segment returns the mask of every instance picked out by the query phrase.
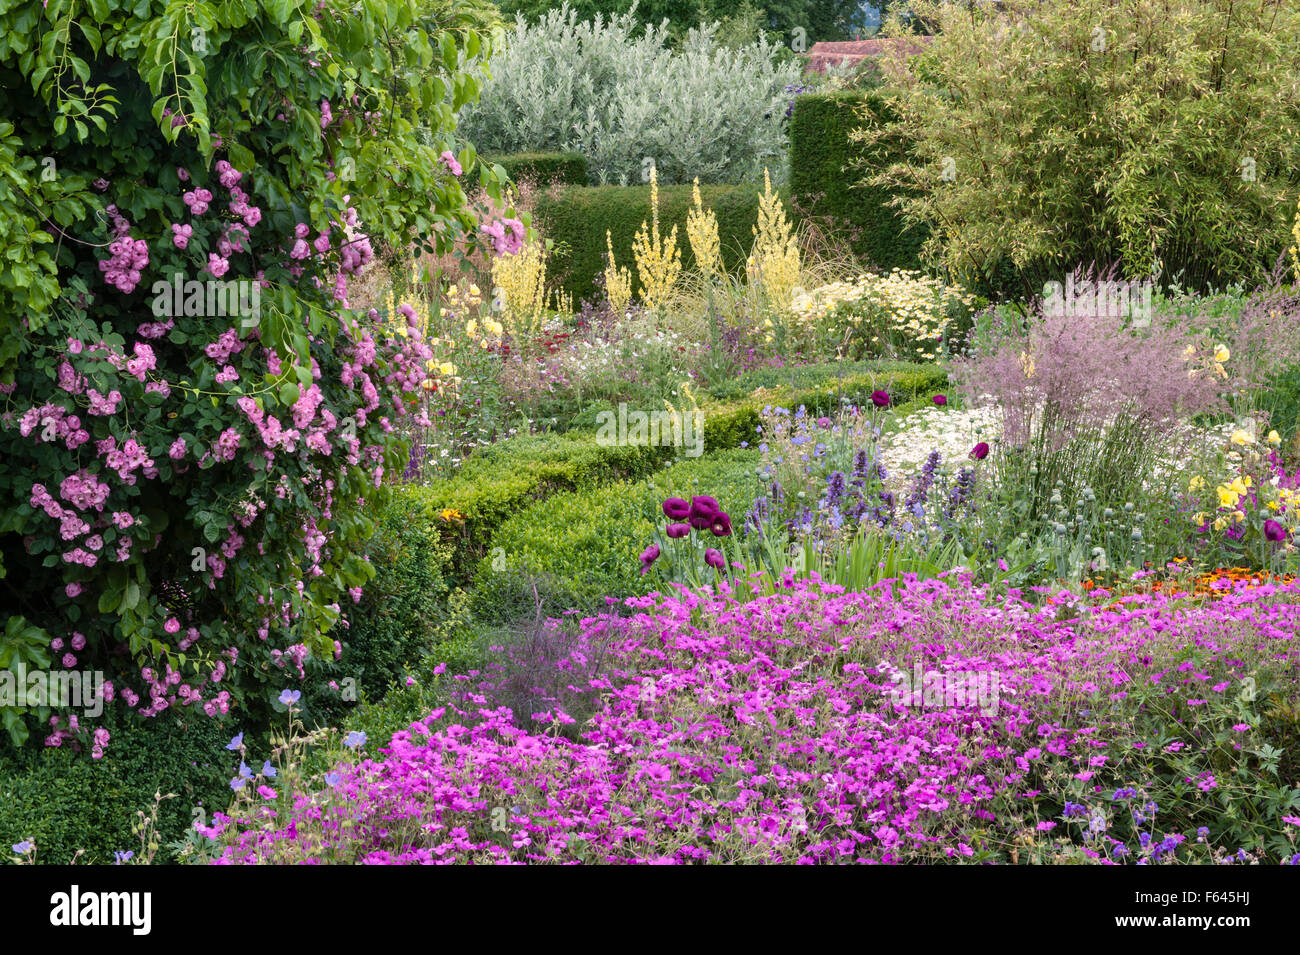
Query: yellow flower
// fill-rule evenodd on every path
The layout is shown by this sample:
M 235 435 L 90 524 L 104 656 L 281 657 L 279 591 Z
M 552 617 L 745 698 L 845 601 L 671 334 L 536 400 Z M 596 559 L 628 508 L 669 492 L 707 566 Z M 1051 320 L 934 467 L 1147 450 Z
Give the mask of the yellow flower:
M 1214 361 L 1221 364 L 1228 361 L 1230 358 L 1230 351 L 1225 345 L 1217 345 L 1214 354 Z
M 1240 493 L 1230 486 L 1224 486 L 1222 485 L 1217 488 L 1217 492 L 1219 499 L 1221 508 L 1231 508 L 1236 507 L 1240 497 Z
M 1189 492 L 1197 491 L 1205 486 L 1204 478 L 1200 476 L 1193 476 L 1189 482 Z
M 453 508 L 445 508 L 439 512 L 439 516 L 445 521 L 449 521 L 461 519 L 462 516 L 459 511 Z
M 652 219 L 649 224 L 643 221 L 633 240 L 633 254 L 639 279 L 642 286 L 642 301 L 648 308 L 657 309 L 666 304 L 681 271 L 680 251 L 677 247 L 677 225 L 673 226 L 668 236 L 661 237 L 659 226 L 659 207 L 657 173 L 653 165 L 650 170 L 651 204 Z
M 478 324 L 476 320 L 472 319 L 467 322 L 465 327 L 467 335 L 474 337 L 476 333 Z
M 1266 503 L 1267 508 L 1273 511 L 1278 511 L 1280 508 L 1280 504 L 1275 500 L 1271 500 Z
M 1237 429 L 1232 434 L 1230 439 L 1231 443 L 1241 446 L 1254 442 L 1254 438 L 1244 429 Z
M 442 375 L 451 376 L 455 375 L 456 371 L 454 364 L 447 362 L 443 362 L 440 366 L 439 370 Z
M 1213 526 L 1216 531 L 1222 531 L 1227 525 L 1227 520 L 1221 517 L 1214 521 Z
M 1193 523 L 1199 526 L 1204 525 L 1209 516 L 1204 512 L 1199 512 L 1192 516 Z
M 1279 445 L 1281 440 L 1279 433 L 1275 430 L 1271 430 L 1267 437 L 1267 443 L 1271 445 Z

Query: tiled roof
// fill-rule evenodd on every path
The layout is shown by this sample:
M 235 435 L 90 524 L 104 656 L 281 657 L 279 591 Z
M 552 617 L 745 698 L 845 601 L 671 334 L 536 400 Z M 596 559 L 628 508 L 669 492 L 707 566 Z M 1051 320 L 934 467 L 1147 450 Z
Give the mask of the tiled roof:
M 879 56 L 883 54 L 900 52 L 907 54 L 920 52 L 929 37 L 918 37 L 911 40 L 904 39 L 882 38 L 848 41 L 820 41 L 814 44 L 808 52 L 809 60 L 805 72 L 823 73 L 828 66 L 845 64 L 852 65 L 867 57 Z

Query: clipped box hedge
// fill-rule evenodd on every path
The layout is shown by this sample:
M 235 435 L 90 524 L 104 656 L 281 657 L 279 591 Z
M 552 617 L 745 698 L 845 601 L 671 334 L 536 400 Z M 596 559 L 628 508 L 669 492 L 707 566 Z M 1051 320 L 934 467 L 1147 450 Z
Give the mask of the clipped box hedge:
M 704 434 L 705 450 L 739 447 L 754 440 L 762 408 L 769 404 L 793 408 L 804 405 L 810 413 L 824 414 L 836 409 L 842 400 L 860 406 L 868 403 L 873 392 L 879 389 L 888 392 L 894 406 L 920 397 L 942 392 L 947 386 L 947 374 L 938 366 L 900 363 L 887 365 L 891 370 L 861 372 L 795 388 L 781 387 L 765 388 L 738 402 L 717 406 L 706 411 Z
M 470 456 L 452 477 L 427 486 L 405 486 L 402 495 L 417 504 L 429 521 L 446 508 L 459 513 L 452 521 L 440 520 L 443 532 L 453 548 L 450 575 L 458 582 L 467 582 L 493 547 L 501 546 L 497 531 L 518 512 L 558 493 L 586 491 L 651 475 L 683 454 L 683 448 L 668 446 L 600 445 L 593 430 L 516 437 L 497 443 Z M 711 461 L 716 453 L 740 448 L 754 441 L 761 411 L 765 405 L 806 406 L 810 412 L 824 413 L 835 408 L 841 399 L 864 405 L 876 389 L 888 391 L 896 404 L 940 392 L 947 386 L 946 374 L 936 366 L 898 362 L 880 362 L 871 370 L 860 370 L 837 379 L 830 365 L 813 374 L 796 370 L 796 387 L 760 384 L 754 393 L 734 401 L 705 404 L 703 433 L 705 456 L 698 461 Z M 682 464 L 699 464 L 688 457 Z
M 756 468 L 760 459 L 756 451 L 728 450 L 696 459 L 682 460 L 638 482 L 619 482 L 602 488 L 557 495 L 530 505 L 501 525 L 492 544 L 501 549 L 502 562 L 487 556 L 480 563 L 476 576 L 475 611 L 481 618 L 504 623 L 515 617 L 529 615 L 540 597 L 544 612 L 554 615 L 569 610 L 591 613 L 607 610 L 606 599 L 649 593 L 651 580 L 640 575 L 639 555 L 665 520 L 660 506 L 666 497 L 708 494 L 716 497 L 738 528 L 750 506 L 757 486 Z
M 527 178 L 545 186 L 551 183 L 582 186 L 588 183 L 587 161 L 582 154 L 567 152 L 529 152 L 524 153 L 499 154 L 482 157 L 484 162 L 501 166 L 512 181 L 517 182 Z
M 851 142 L 850 131 L 888 118 L 886 103 L 874 93 L 842 91 L 823 94 L 805 94 L 797 96 L 790 122 L 790 194 L 799 211 L 827 219 L 849 243 L 855 254 L 870 264 L 886 269 L 895 268 L 913 269 L 920 268 L 919 251 L 927 233 L 915 228 L 906 230 L 897 209 L 885 205 L 897 194 L 890 189 L 857 185 L 874 170 L 899 160 L 902 152 L 878 147 L 869 152 L 863 144 Z M 869 168 L 854 165 L 860 160 L 869 160 Z
M 544 236 L 563 248 L 563 255 L 555 257 L 552 267 L 565 290 L 573 295 L 575 303 L 595 295 L 597 278 L 606 269 L 606 231 L 610 232 L 616 261 L 636 274 L 631 244 L 642 223 L 651 221 L 650 186 L 567 187 L 555 195 L 539 195 L 533 221 Z M 741 270 L 752 247 L 761 188 L 750 185 L 700 185 L 702 203 L 717 216 L 723 265 L 730 271 Z M 661 235 L 668 235 L 676 224 L 683 268 L 694 268 L 694 259 L 685 231 L 686 215 L 693 206 L 692 185 L 660 185 L 659 190 Z
M 559 492 L 590 488 L 648 474 L 679 450 L 671 447 L 633 446 L 600 446 L 594 433 L 572 432 L 568 433 L 521 436 L 500 442 L 471 455 L 451 478 L 426 486 L 406 486 L 403 493 L 420 505 L 428 516 L 453 508 L 460 516 L 443 524 L 453 545 L 452 572 L 458 579 L 465 580 L 478 559 L 486 552 L 497 528 L 510 516 L 533 502 Z

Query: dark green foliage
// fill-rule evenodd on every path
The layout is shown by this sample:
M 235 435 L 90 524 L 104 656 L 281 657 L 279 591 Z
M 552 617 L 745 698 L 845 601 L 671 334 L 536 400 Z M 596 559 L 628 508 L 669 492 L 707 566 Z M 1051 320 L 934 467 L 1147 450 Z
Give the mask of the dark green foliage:
M 417 488 L 399 487 L 378 519 L 376 533 L 367 546 L 367 552 L 377 576 L 364 588 L 362 599 L 347 615 L 352 622 L 341 641 L 345 644 L 339 676 L 355 678 L 369 699 L 381 699 L 392 681 L 430 649 L 440 622 L 446 619 L 452 546 L 441 530 L 448 525 L 429 510 Z
M 883 101 L 875 95 L 846 91 L 824 94 L 805 94 L 797 97 L 790 123 L 790 200 L 798 212 L 827 220 L 829 225 L 847 240 L 854 253 L 865 261 L 883 269 L 920 267 L 918 254 L 926 234 L 915 229 L 906 229 L 896 210 L 885 204 L 896 194 L 885 187 L 862 187 L 857 184 L 869 174 L 901 157 L 881 148 L 870 149 L 849 140 L 851 130 L 879 122 L 887 116 Z M 871 168 L 865 169 L 855 163 L 869 159 Z
M 156 792 L 176 794 L 177 798 L 162 800 L 157 827 L 164 847 L 155 861 L 169 861 L 166 843 L 179 839 L 193 823 L 200 806 L 206 821 L 229 804 L 230 783 L 239 759 L 223 748 L 235 731 L 200 713 L 186 712 L 182 723 L 170 710 L 147 722 L 112 719 L 110 708 L 102 722 L 112 735 L 105 755 L 99 761 L 62 747 L 16 752 L 6 742 L 0 743 L 0 841 L 4 847 L 29 839 L 35 842 L 38 863 L 69 864 L 78 849 L 86 850 L 79 863 L 113 863 L 115 851 L 133 850 L 138 859 L 143 854 L 139 838 L 131 833 L 139 811 L 151 814 Z
M 566 248 L 566 255 L 556 258 L 554 268 L 565 290 L 573 294 L 575 303 L 596 294 L 596 278 L 604 272 L 607 257 L 606 231 L 610 231 L 616 262 L 636 275 L 631 243 L 638 229 L 651 220 L 650 186 L 616 186 L 568 187 L 557 197 L 540 195 L 533 220 L 543 236 Z M 730 272 L 742 268 L 752 246 L 761 188 L 750 185 L 701 185 L 702 203 L 716 213 L 723 263 Z M 685 231 L 686 215 L 693 206 L 692 185 L 659 186 L 660 234 L 667 236 L 676 224 L 684 270 L 693 268 L 694 260 Z
M 484 163 L 500 165 L 511 181 L 516 182 L 527 179 L 543 185 L 558 183 L 569 185 L 586 185 L 588 181 L 586 158 L 579 153 L 561 152 L 531 152 L 483 156 Z

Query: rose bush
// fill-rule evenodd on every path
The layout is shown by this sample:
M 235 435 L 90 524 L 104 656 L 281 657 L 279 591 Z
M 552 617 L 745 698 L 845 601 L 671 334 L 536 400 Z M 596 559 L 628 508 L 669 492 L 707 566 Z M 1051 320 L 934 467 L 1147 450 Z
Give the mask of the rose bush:
M 372 524 L 366 513 L 388 473 L 406 461 L 396 424 L 414 411 L 430 354 L 409 307 L 401 308 L 412 334 L 348 308 L 348 278 L 371 258 L 370 237 L 401 247 L 412 240 L 435 253 L 477 230 L 458 177 L 478 162 L 472 147 L 454 142 L 454 110 L 476 93 L 476 81 L 458 66 L 485 43 L 453 6 L 421 0 L 369 3 L 165 4 L 55 1 L 14 6 L 0 15 L 0 71 L 8 94 L 0 112 L 0 230 L 28 223 L 33 234 L 0 271 L 0 314 L 18 319 L 0 328 L 0 580 L 6 628 L 0 639 L 0 665 L 105 671 L 105 700 L 147 716 L 186 707 L 218 718 L 233 708 L 267 709 L 283 688 L 304 678 L 309 656 L 329 662 L 342 651 L 344 610 L 373 572 L 362 552 Z M 4 728 L 20 744 L 40 722 L 45 744 L 83 746 L 101 756 L 108 733 L 41 701 L 0 709 Z M 501 185 L 484 170 L 479 183 L 498 197 Z

